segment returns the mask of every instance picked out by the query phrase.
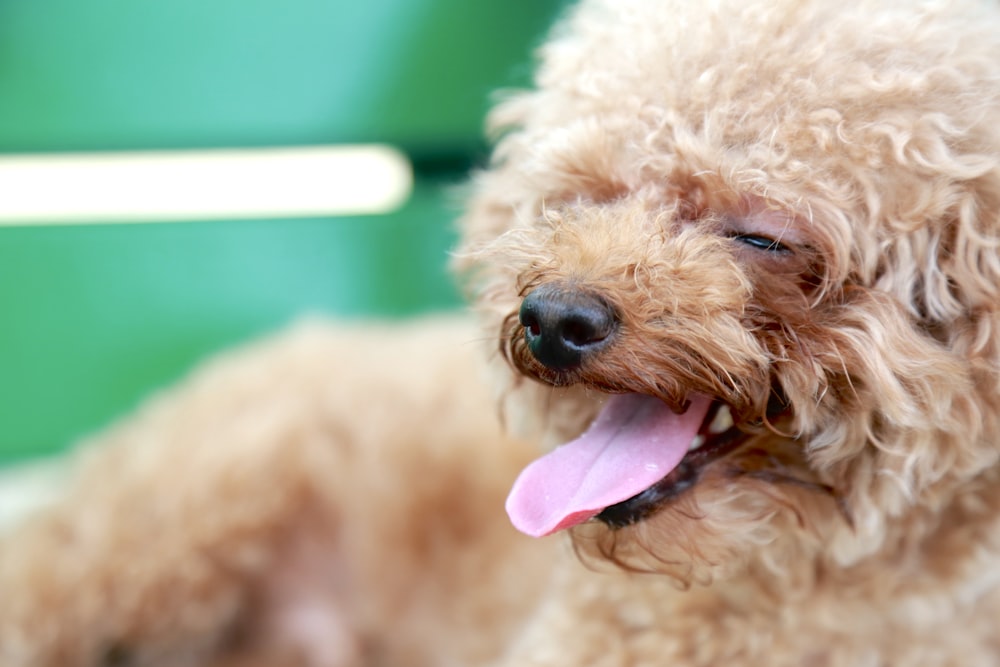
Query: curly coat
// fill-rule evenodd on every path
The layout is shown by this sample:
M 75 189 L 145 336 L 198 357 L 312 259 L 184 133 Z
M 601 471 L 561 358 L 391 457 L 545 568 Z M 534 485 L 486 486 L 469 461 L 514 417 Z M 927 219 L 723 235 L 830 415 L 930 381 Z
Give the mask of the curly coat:
M 570 12 L 541 50 L 536 88 L 502 100 L 490 120 L 498 141 L 493 162 L 474 179 L 457 262 L 479 316 L 478 329 L 453 318 L 384 329 L 314 323 L 215 363 L 96 440 L 87 470 L 65 500 L 28 523 L 0 546 L 0 663 L 17 667 L 114 665 L 631 665 L 994 665 L 1000 662 L 1000 25 L 1000 9 L 986 2 L 783 0 L 586 0 Z M 500 513 L 503 494 L 538 444 L 547 449 L 584 431 L 611 394 L 649 394 L 681 412 L 696 393 L 730 409 L 734 422 L 732 446 L 686 456 L 661 496 L 632 521 L 587 521 L 571 529 L 572 550 L 559 537 L 533 541 L 512 531 Z M 571 368 L 545 363 L 527 343 L 522 303 L 542 288 L 593 294 L 616 315 L 614 340 Z M 476 339 L 489 341 L 493 359 L 485 373 L 472 370 Z

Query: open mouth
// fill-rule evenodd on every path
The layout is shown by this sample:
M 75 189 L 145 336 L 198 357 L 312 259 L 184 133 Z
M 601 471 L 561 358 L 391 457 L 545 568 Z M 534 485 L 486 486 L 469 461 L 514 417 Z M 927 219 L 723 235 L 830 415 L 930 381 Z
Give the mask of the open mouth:
M 624 394 L 610 397 L 595 420 L 584 434 L 530 464 L 515 482 L 507 502 L 507 510 L 516 528 L 530 535 L 541 536 L 596 518 L 615 528 L 630 525 L 647 517 L 668 501 L 693 486 L 706 466 L 730 453 L 743 443 L 747 435 L 734 423 L 728 405 L 702 395 L 692 396 L 686 409 L 679 415 L 658 398 L 637 394 Z
M 605 508 L 595 517 L 613 528 L 628 526 L 644 519 L 665 503 L 696 484 L 704 467 L 730 453 L 742 444 L 746 434 L 734 425 L 729 406 L 717 401 L 712 404 L 698 432 L 689 445 L 688 450 L 678 465 L 659 481 L 634 496 Z

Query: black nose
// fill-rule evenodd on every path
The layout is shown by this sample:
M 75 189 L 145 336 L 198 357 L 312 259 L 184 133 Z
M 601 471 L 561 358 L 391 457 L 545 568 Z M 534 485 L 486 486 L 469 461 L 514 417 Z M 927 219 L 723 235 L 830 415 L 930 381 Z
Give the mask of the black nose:
M 529 350 L 538 361 L 554 370 L 569 370 L 579 366 L 585 357 L 603 348 L 617 327 L 617 317 L 612 308 L 597 296 L 578 290 L 556 285 L 543 285 L 530 293 L 524 298 L 519 313 L 519 319 L 525 331 L 525 337 Z

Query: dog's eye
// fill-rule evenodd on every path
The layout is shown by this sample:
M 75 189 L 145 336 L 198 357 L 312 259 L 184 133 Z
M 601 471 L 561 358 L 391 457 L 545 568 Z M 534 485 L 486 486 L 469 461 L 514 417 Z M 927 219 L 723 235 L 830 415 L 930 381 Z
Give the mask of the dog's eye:
M 776 253 L 784 253 L 790 251 L 789 247 L 778 241 L 762 235 L 735 232 L 730 234 L 730 238 L 745 244 L 753 248 L 764 251 Z

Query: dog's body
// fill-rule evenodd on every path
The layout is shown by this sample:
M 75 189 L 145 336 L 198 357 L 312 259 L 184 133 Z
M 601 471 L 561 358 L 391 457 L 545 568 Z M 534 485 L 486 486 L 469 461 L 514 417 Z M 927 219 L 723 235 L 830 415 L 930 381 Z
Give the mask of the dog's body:
M 985 3 L 781 1 L 704 3 L 593 0 L 578 7 L 543 50 L 537 90 L 503 102 L 493 120 L 504 131 L 491 169 L 477 176 L 458 260 L 480 314 L 478 328 L 454 319 L 386 329 L 310 326 L 222 361 L 98 441 L 88 472 L 67 500 L 11 537 L 0 552 L 0 660 L 15 667 L 100 664 L 511 665 L 992 665 L 1000 663 L 1000 23 L 1000 9 Z M 517 475 L 506 507 L 515 526 L 534 536 L 569 529 L 573 541 L 520 537 L 500 514 L 504 494 Z M 566 442 L 520 472 L 537 444 Z M 483 339 L 494 352 L 489 370 L 473 363 Z

